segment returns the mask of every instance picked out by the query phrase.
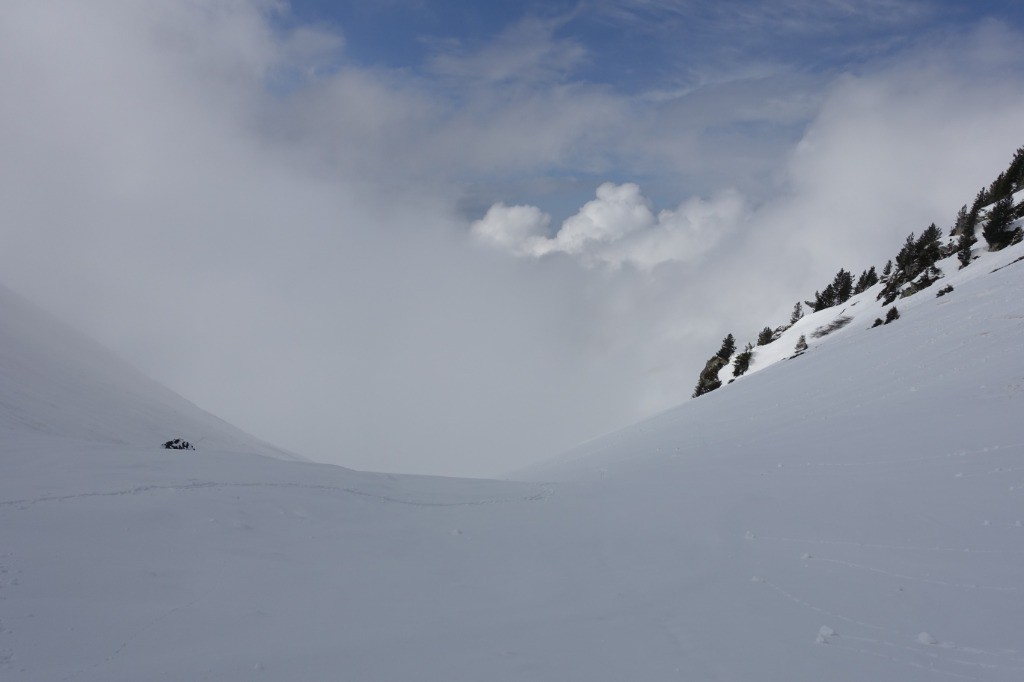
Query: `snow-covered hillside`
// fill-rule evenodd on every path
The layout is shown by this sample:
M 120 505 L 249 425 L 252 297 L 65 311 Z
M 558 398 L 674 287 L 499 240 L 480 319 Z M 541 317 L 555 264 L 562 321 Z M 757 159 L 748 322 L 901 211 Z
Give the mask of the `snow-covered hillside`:
M 934 285 L 906 298 L 900 298 L 889 304 L 877 299 L 885 284 L 880 282 L 841 304 L 808 314 L 790 326 L 774 342 L 754 348 L 749 367 L 742 377 L 733 377 L 733 366 L 728 363 L 717 375 L 724 386 L 781 361 L 793 358 L 799 338 L 803 337 L 809 349 L 846 330 L 855 330 L 870 327 L 878 320 L 884 322 L 889 308 L 896 307 L 899 312 L 916 308 L 946 294 L 938 291 L 952 287 L 952 291 L 966 282 L 985 275 L 1012 262 L 1020 257 L 1017 248 L 990 253 L 983 242 L 972 249 L 974 260 L 970 266 L 962 269 L 955 253 L 935 263 L 943 275 Z M 1024 190 L 1013 197 L 1017 204 L 1024 200 Z M 1014 226 L 1019 226 L 1023 221 L 1017 221 Z
M 150 382 L 108 378 L 71 337 L 23 336 L 9 297 L 3 298 L 3 438 L 0 468 L 0 678 L 7 680 L 729 680 L 733 681 L 1024 680 L 1024 260 L 1024 244 L 983 258 L 928 290 L 898 302 L 900 320 L 868 330 L 878 310 L 871 292 L 846 304 L 852 323 L 816 341 L 808 333 L 841 312 L 837 309 L 809 316 L 786 334 L 807 334 L 811 348 L 797 359 L 751 365 L 757 372 L 667 413 L 590 443 L 512 482 L 386 476 L 202 447 L 197 452 L 169 452 L 155 446 L 166 437 L 193 435 L 185 422 L 170 424 L 176 403 Z M 768 345 L 791 353 L 797 336 Z M 108 402 L 100 418 L 91 397 L 98 392 Z M 61 344 L 60 365 L 41 342 Z M 949 283 L 955 291 L 937 299 L 933 292 Z
M 180 436 L 201 443 L 205 448 L 262 454 L 287 459 L 298 459 L 295 455 L 269 445 L 211 415 L 137 371 L 95 343 L 42 312 L 8 289 L 0 287 L 0 433 L 7 442 L 28 434 L 81 441 L 149 447 Z

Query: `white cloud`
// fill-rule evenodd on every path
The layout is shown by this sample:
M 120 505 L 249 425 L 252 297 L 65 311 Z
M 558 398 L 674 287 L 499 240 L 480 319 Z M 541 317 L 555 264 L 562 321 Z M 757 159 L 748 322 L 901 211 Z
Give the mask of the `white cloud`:
M 535 206 L 508 206 L 498 202 L 489 209 L 483 219 L 473 223 L 471 230 L 481 240 L 493 246 L 504 249 L 516 255 L 536 255 L 543 250 L 543 245 L 548 241 L 544 235 L 552 219 Z
M 596 191 L 597 198 L 585 204 L 579 212 L 565 221 L 553 241 L 552 249 L 571 254 L 582 254 L 604 245 L 613 243 L 636 231 L 647 229 L 656 223 L 648 201 L 641 195 L 639 187 L 632 182 L 616 186 L 612 183 L 603 183 Z
M 566 219 L 553 237 L 544 236 L 552 218 L 534 206 L 508 207 L 500 203 L 493 206 L 482 219 L 473 224 L 472 231 L 480 240 L 519 256 L 541 257 L 552 253 L 564 253 L 575 257 L 587 267 L 605 266 L 615 269 L 628 264 L 645 271 L 669 262 L 692 262 L 712 249 L 726 232 L 736 228 L 745 211 L 744 201 L 735 190 L 722 192 L 711 201 L 694 197 L 673 210 L 663 210 L 656 214 L 636 183 L 604 183 L 597 188 L 595 199 L 588 202 L 574 215 Z

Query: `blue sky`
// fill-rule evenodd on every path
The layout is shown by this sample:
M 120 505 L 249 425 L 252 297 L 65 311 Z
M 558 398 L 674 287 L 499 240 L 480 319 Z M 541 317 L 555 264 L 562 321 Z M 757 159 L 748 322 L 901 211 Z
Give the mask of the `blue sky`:
M 196 403 L 272 442 L 319 459 L 357 468 L 480 476 L 511 470 L 688 399 L 700 369 L 727 332 L 743 343 L 766 325 L 776 326 L 841 267 L 857 272 L 892 257 L 908 232 L 948 223 L 1024 144 L 1024 11 L 1019 2 L 599 0 L 560 2 L 177 0 L 9 0 L 0 4 L 0 282 L 39 302 Z
M 893 51 L 933 31 L 955 29 L 984 17 L 1019 23 L 1024 15 L 1020 4 L 1011 0 L 979 2 L 869 0 L 864 2 L 788 0 L 728 0 L 720 2 L 685 0 L 591 0 L 480 3 L 469 0 L 420 0 L 353 3 L 318 0 L 292 0 L 290 13 L 293 21 L 331 24 L 346 35 L 348 56 L 362 64 L 419 70 L 434 52 L 451 43 L 472 46 L 486 44 L 528 17 L 556 23 L 555 38 L 577 42 L 588 52 L 574 76 L 633 92 L 700 79 L 700 73 L 754 61 L 779 63 L 814 72 L 827 72 Z
M 627 99 L 640 115 L 680 116 L 680 129 L 687 129 L 709 146 L 763 148 L 762 154 L 776 155 L 800 138 L 824 89 L 839 75 L 867 72 L 906 51 L 952 36 L 989 21 L 1019 28 L 1024 26 L 1024 6 L 1011 0 L 972 2 L 916 0 L 817 1 L 799 0 L 702 2 L 691 0 L 594 0 L 483 3 L 459 0 L 421 0 L 353 3 L 295 0 L 278 20 L 283 26 L 316 23 L 345 37 L 335 65 L 389 70 L 419 78 L 457 103 L 466 96 L 465 88 L 513 89 L 520 94 L 554 86 L 604 90 Z M 646 159 L 641 164 L 608 148 L 596 172 L 589 164 L 563 161 L 546 165 L 547 188 L 538 194 L 533 167 L 521 178 L 515 172 L 492 170 L 493 179 L 478 178 L 466 199 L 466 212 L 476 211 L 496 196 L 488 182 L 502 183 L 507 200 L 545 200 L 557 214 L 572 210 L 600 179 L 643 181 L 654 199 L 674 201 L 679 191 L 708 192 L 724 180 L 703 166 L 698 173 Z M 768 169 L 756 167 L 735 182 L 763 185 Z M 514 69 L 521 58 L 526 68 Z M 774 107 L 761 106 L 770 98 Z

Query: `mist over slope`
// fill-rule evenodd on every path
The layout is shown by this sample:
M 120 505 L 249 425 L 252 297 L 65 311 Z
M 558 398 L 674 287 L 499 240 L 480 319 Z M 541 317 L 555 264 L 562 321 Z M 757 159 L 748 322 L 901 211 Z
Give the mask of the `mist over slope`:
M 35 434 L 86 441 L 147 447 L 157 445 L 173 438 L 185 437 L 210 449 L 255 453 L 288 459 L 298 457 L 251 436 L 206 412 L 134 369 L 94 342 L 36 308 L 32 304 L 8 289 L 0 287 L 0 431 L 12 437 Z
M 955 255 L 938 263 L 948 273 L 935 287 L 896 302 L 902 316 L 890 324 L 872 328 L 873 321 L 891 307 L 876 299 L 880 284 L 838 306 L 805 315 L 770 345 L 756 348 L 749 371 L 722 388 L 630 428 L 583 445 L 551 461 L 522 472 L 531 476 L 574 476 L 631 466 L 629 462 L 719 451 L 724 444 L 736 449 L 759 441 L 766 446 L 785 433 L 794 447 L 806 448 L 810 428 L 826 428 L 830 450 L 851 448 L 867 459 L 877 452 L 898 449 L 927 450 L 937 427 L 955 443 L 974 443 L 988 432 L 1013 429 L 1012 413 L 1024 373 L 1021 351 L 1024 340 L 1024 301 L 1021 297 L 1024 246 L 1018 244 L 994 254 L 980 248 L 980 258 L 968 268 L 957 270 Z M 636 438 L 647 441 L 653 431 L 665 431 L 667 441 L 637 447 Z M 805 336 L 809 349 L 797 356 L 796 341 Z M 850 319 L 833 332 L 825 331 L 839 318 Z M 953 293 L 935 296 L 943 286 L 953 286 Z M 614 446 L 619 440 L 629 440 L 628 448 Z M 728 382 L 727 367 L 722 372 L 723 383 Z
M 947 276 L 956 289 L 940 299 L 928 290 L 899 303 L 900 320 L 872 330 L 873 298 L 848 302 L 855 321 L 813 343 L 805 355 L 769 364 L 723 388 L 635 426 L 589 443 L 513 482 L 380 475 L 247 454 L 270 451 L 117 363 L 12 297 L 3 296 L 0 425 L 0 676 L 5 680 L 325 680 L 837 680 L 1019 680 L 1024 673 L 1024 434 L 1018 419 L 1024 411 L 1024 245 L 1019 243 Z M 163 451 L 157 444 L 170 437 L 195 438 L 193 428 L 205 436 L 196 452 Z M 800 321 L 810 329 L 838 313 L 832 309 Z

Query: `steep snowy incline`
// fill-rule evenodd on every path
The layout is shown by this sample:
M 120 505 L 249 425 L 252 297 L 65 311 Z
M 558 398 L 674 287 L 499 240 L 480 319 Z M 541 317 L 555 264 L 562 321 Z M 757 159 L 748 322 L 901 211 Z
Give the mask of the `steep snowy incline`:
M 958 271 L 955 255 L 938 263 L 946 275 L 933 286 L 895 303 L 902 316 L 888 325 L 872 328 L 873 321 L 890 308 L 875 300 L 880 284 L 838 306 L 806 315 L 771 344 L 757 348 L 748 373 L 728 385 L 632 427 L 585 444 L 559 457 L 522 473 L 529 477 L 545 476 L 592 477 L 627 465 L 636 458 L 706 454 L 756 440 L 767 442 L 782 431 L 793 433 L 793 444 L 802 443 L 808 427 L 820 422 L 856 435 L 847 437 L 855 446 L 867 438 L 863 455 L 868 456 L 887 439 L 893 439 L 886 447 L 921 447 L 906 432 L 914 426 L 936 426 L 956 433 L 955 442 L 981 440 L 987 432 L 980 425 L 1001 420 L 1000 432 L 1020 427 L 1005 418 L 1021 396 L 1015 387 L 1024 373 L 1024 330 L 1021 317 L 1024 306 L 1024 243 L 993 253 L 981 250 L 972 266 Z M 817 338 L 815 334 L 839 318 L 850 318 L 850 323 Z M 796 340 L 805 335 L 810 349 L 794 358 Z M 663 432 L 673 444 L 649 441 L 651 431 Z M 937 291 L 951 284 L 955 290 L 939 298 Z M 863 412 L 865 421 L 845 417 Z M 1006 382 L 1003 394 L 991 386 Z M 620 441 L 629 441 L 630 447 L 615 447 Z M 995 392 L 1006 400 L 985 397 Z M 974 415 L 978 424 L 963 416 Z M 931 442 L 927 433 L 917 436 Z
M 685 646 L 693 679 L 849 680 L 1024 679 L 1024 301 L 1024 244 L 978 260 L 954 279 L 955 291 L 939 298 L 933 293 L 948 281 L 900 302 L 901 318 L 890 325 L 869 330 L 870 313 L 797 358 L 786 360 L 648 421 L 590 443 L 531 473 L 536 479 L 585 482 L 558 488 L 595 491 L 636 535 L 629 562 L 639 588 Z M 675 555 L 676 562 L 641 558 L 645 555 Z M 691 579 L 694 565 L 706 565 L 709 571 Z
M 1014 682 L 1024 679 L 1024 569 L 1024 265 L 1024 244 L 972 265 L 950 295 L 918 294 L 895 323 L 872 330 L 853 322 L 797 359 L 785 360 L 670 412 L 583 446 L 520 483 L 389 476 L 214 450 L 174 452 L 99 439 L 89 430 L 48 434 L 49 418 L 78 428 L 91 409 L 87 391 L 41 395 L 6 428 L 0 452 L 0 680 L 435 680 L 454 681 L 625 680 L 829 682 L 971 680 Z
M 155 446 L 173 438 L 184 438 L 208 449 L 255 453 L 288 459 L 300 458 L 251 436 L 206 412 L 134 369 L 95 343 L 42 312 L 8 289 L 0 287 L 0 431 L 9 442 L 11 435 L 28 431 L 53 437 L 97 442 Z
M 984 227 L 984 221 L 977 229 L 979 242 L 972 249 L 973 263 L 968 267 L 962 269 L 956 253 L 935 263 L 943 274 L 936 283 L 906 298 L 899 298 L 889 305 L 876 299 L 885 283 L 879 283 L 841 304 L 816 312 L 809 313 L 785 330 L 778 339 L 766 345 L 755 347 L 749 368 L 743 376 L 734 380 L 732 364 L 720 370 L 719 377 L 724 386 L 793 356 L 798 340 L 803 336 L 809 348 L 824 343 L 847 330 L 856 330 L 871 326 L 877 319 L 884 322 L 889 308 L 896 307 L 898 311 L 909 310 L 934 300 L 939 291 L 950 287 L 954 290 L 962 284 L 978 277 L 982 277 L 1020 257 L 1019 247 L 990 253 L 980 235 Z M 1024 190 L 1013 197 L 1014 202 L 1019 203 L 1024 195 Z M 1013 226 L 1024 226 L 1024 220 L 1017 220 Z

